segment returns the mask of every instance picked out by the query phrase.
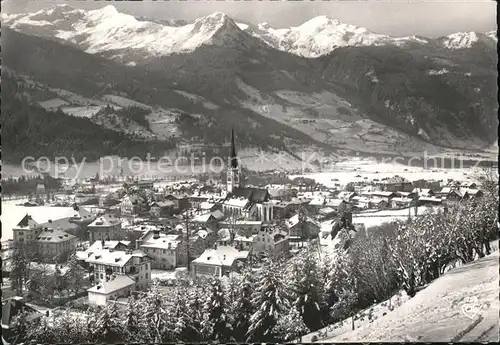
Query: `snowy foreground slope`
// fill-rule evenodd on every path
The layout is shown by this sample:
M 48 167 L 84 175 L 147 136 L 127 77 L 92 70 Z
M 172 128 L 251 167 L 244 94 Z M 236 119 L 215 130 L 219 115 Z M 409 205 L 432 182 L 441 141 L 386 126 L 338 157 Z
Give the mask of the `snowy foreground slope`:
M 376 342 L 380 341 L 389 342 L 430 342 L 434 341 L 455 342 L 485 342 L 498 341 L 499 327 L 498 321 L 499 309 L 499 287 L 498 283 L 499 255 L 498 250 L 491 255 L 460 267 L 451 270 L 438 279 L 405 303 L 371 323 L 351 331 L 333 337 L 317 340 L 321 342 Z M 305 336 L 302 341 L 310 341 Z

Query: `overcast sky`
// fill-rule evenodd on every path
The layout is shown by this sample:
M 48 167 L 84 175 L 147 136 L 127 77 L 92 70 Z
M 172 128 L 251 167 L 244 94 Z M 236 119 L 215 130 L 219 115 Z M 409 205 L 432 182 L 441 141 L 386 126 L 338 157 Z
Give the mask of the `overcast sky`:
M 397 0 L 339 1 L 244 1 L 161 1 L 119 2 L 75 0 L 71 1 L 57 0 L 2 0 L 2 12 L 13 13 L 32 12 L 58 4 L 65 3 L 76 8 L 93 9 L 112 4 L 120 11 L 128 14 L 166 19 L 182 19 L 190 21 L 196 18 L 216 12 L 224 12 L 235 19 L 254 23 L 267 22 L 276 28 L 296 26 L 316 16 L 326 15 L 344 22 L 365 27 L 375 32 L 397 36 L 420 35 L 435 37 L 461 31 L 474 31 L 483 32 L 496 30 L 496 5 L 495 1 L 475 0 L 447 0 L 405 1 Z

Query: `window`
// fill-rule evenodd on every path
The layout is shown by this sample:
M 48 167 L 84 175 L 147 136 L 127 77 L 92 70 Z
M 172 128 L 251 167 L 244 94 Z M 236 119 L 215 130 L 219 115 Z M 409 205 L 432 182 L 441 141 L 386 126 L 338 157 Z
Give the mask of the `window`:
M 148 279 L 148 273 L 146 273 L 145 276 L 146 279 Z

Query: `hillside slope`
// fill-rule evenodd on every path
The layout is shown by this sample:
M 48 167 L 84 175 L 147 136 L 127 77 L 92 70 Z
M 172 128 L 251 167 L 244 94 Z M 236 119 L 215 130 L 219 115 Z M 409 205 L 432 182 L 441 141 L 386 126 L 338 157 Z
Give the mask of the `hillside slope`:
M 499 331 L 498 317 L 499 313 L 499 284 L 499 255 L 498 250 L 487 257 L 451 270 L 422 290 L 416 296 L 386 315 L 379 318 L 369 325 L 338 336 L 319 340 L 323 342 L 438 342 L 494 342 L 498 341 Z

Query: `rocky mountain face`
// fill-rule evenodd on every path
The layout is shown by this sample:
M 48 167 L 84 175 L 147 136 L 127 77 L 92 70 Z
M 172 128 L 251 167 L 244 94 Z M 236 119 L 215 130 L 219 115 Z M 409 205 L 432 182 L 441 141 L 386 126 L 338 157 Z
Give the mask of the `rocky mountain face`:
M 92 99 L 107 86 L 107 92 L 156 108 L 148 117 L 152 133 L 161 137 L 168 126 L 159 126 L 167 112 L 183 138 L 214 142 L 226 137 L 225 130 L 235 125 L 248 134 L 247 144 L 280 147 L 291 145 L 314 145 L 363 151 L 371 147 L 394 150 L 394 142 L 406 143 L 399 150 L 422 149 L 430 145 L 474 149 L 489 145 L 497 139 L 496 33 L 458 33 L 435 39 L 417 36 L 398 38 L 376 33 L 323 16 L 316 17 L 296 28 L 275 29 L 266 24 L 255 25 L 237 22 L 223 13 L 215 13 L 190 23 L 180 21 L 148 20 L 121 13 L 111 6 L 91 11 L 74 9 L 68 6 L 59 6 L 29 14 L 2 14 L 4 50 L 3 63 L 17 74 L 27 76 L 52 88 L 64 89 Z

